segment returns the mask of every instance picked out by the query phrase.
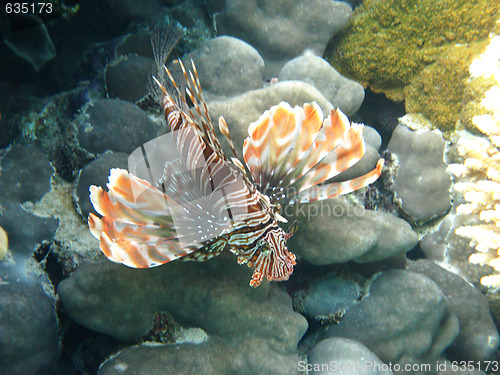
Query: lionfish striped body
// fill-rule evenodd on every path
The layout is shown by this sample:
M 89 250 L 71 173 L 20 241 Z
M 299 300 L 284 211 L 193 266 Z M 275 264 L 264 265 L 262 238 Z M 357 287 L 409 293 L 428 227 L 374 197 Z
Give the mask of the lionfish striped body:
M 166 162 L 161 180 L 151 183 L 124 170 L 111 169 L 107 193 L 100 187 L 91 186 L 91 201 L 102 218 L 89 214 L 89 226 L 93 235 L 100 240 L 100 248 L 110 260 L 138 268 L 152 267 L 180 258 L 187 260 L 207 260 L 227 249 L 236 255 L 239 263 L 255 268 L 250 285 L 256 287 L 264 279 L 279 281 L 288 279 L 296 263 L 295 256 L 286 248 L 286 241 L 297 229 L 295 222 L 286 233 L 277 223 L 286 221 L 279 213 L 281 204 L 326 199 L 358 189 L 376 180 L 380 175 L 383 164 L 381 159 L 375 169 L 367 174 L 349 181 L 326 184 L 321 184 L 355 164 L 365 154 L 361 125 L 351 124 L 339 110 L 333 110 L 324 121 L 321 110 L 315 103 L 293 108 L 283 102 L 264 113 L 259 120 L 249 126 L 249 135 L 243 145 L 244 164 L 235 157 L 226 157 L 216 136 L 204 101 L 195 67 L 187 73 L 180 62 L 186 82 L 185 90 L 177 86 L 169 71 L 165 69 L 179 97 L 177 103 L 165 88 L 165 84 L 157 81 L 163 92 L 162 105 L 166 121 L 174 136 L 179 159 L 178 164 Z M 236 155 L 225 121 L 221 116 L 218 126 Z M 210 223 L 205 235 L 200 222 Z M 188 107 L 184 94 L 188 95 L 193 105 Z

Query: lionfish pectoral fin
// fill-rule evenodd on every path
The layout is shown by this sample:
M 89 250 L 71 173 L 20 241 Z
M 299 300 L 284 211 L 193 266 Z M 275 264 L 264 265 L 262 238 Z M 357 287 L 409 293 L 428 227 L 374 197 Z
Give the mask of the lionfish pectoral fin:
M 90 212 L 88 219 L 88 225 L 93 236 L 99 239 L 101 249 L 108 259 L 135 268 L 147 268 L 159 265 L 184 256 L 197 249 L 197 246 L 185 247 L 180 244 L 166 202 L 166 196 L 160 191 L 145 181 L 121 169 L 113 169 L 110 174 L 108 186 L 109 192 L 105 192 L 102 188 L 94 186 L 90 187 L 91 195 L 91 201 L 101 218 Z
M 88 217 L 88 223 L 90 231 L 94 238 L 99 239 L 102 232 L 102 227 L 100 218 L 95 215 L 96 214 L 90 213 Z
M 345 181 L 331 183 L 323 185 L 315 186 L 306 190 L 302 191 L 293 197 L 289 203 L 292 204 L 297 201 L 300 203 L 306 203 L 334 198 L 340 195 L 347 194 L 367 186 L 376 181 L 381 175 L 384 164 L 384 159 L 379 159 L 375 168 L 371 171 L 363 175 L 353 179 Z
M 339 110 L 332 110 L 328 116 L 323 120 L 322 111 L 316 103 L 306 104 L 302 107 L 293 107 L 283 102 L 268 110 L 255 122 L 249 126 L 249 135 L 245 140 L 243 148 L 243 155 L 253 177 L 261 189 L 274 188 L 275 193 L 271 194 L 270 199 L 273 203 L 297 193 L 322 183 L 351 167 L 362 158 L 365 152 L 365 147 L 362 133 L 363 125 L 351 123 L 345 115 Z M 285 195 L 278 188 L 286 189 Z
M 338 109 L 331 111 L 330 115 L 323 120 L 323 125 L 317 136 L 318 142 L 318 146 L 312 148 L 311 152 L 308 156 L 309 162 L 304 174 L 300 179 L 296 180 L 293 184 L 297 191 L 301 191 L 322 183 L 329 179 L 334 177 L 356 164 L 365 155 L 365 145 L 363 137 L 363 124 L 350 123 L 347 117 Z
M 269 186 L 287 185 L 290 180 L 299 178 L 303 171 L 303 165 L 297 165 L 311 147 L 322 124 L 322 111 L 316 103 L 304 105 L 304 108 L 298 107 L 292 108 L 287 102 L 282 102 L 263 113 L 258 120 L 249 125 L 248 136 L 244 141 L 243 150 L 244 159 L 248 166 L 254 181 L 262 188 Z

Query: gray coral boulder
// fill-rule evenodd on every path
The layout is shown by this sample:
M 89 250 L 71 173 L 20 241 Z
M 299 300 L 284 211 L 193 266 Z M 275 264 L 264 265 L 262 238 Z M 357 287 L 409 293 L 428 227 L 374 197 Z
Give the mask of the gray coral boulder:
M 233 96 L 252 90 L 262 88 L 264 83 L 263 81 L 264 61 L 257 51 L 251 46 L 242 40 L 228 36 L 220 36 L 204 43 L 200 48 L 189 54 L 183 59 L 186 66 L 191 67 L 190 59 L 192 59 L 196 66 L 200 80 L 201 86 L 207 100 L 211 100 L 215 98 Z
M 150 345 L 146 344 L 125 349 L 104 363 L 103 363 L 97 375 L 109 375 L 122 374 L 124 369 L 134 374 L 141 375 L 161 375 L 165 374 L 188 375 L 196 374 L 217 375 L 251 375 L 255 374 L 266 375 L 299 375 L 298 368 L 299 357 L 294 354 L 277 354 L 267 341 L 252 337 L 241 337 L 238 343 L 230 344 L 226 341 L 214 336 L 204 342 L 196 344 L 191 343 L 159 345 Z
M 168 312 L 180 325 L 200 327 L 209 335 L 220 339 L 225 343 L 224 350 L 230 352 L 233 346 L 240 348 L 257 373 L 274 373 L 268 368 L 276 362 L 289 363 L 291 358 L 297 359 L 297 344 L 307 329 L 307 320 L 293 311 L 290 297 L 273 284 L 265 283 L 256 290 L 248 286 L 252 270 L 245 266 L 238 266 L 233 255 L 226 254 L 205 263 L 176 261 L 154 269 L 138 270 L 104 261 L 81 266 L 71 277 L 62 281 L 58 291 L 65 308 L 74 319 L 88 328 L 111 335 L 120 340 L 140 338 L 151 329 L 153 314 L 160 311 Z
M 441 289 L 448 299 L 449 303 L 450 309 L 458 318 L 460 322 L 460 334 L 448 351 L 449 357 L 462 360 L 475 362 L 492 360 L 498 347 L 499 341 L 499 336 L 491 315 L 487 298 L 479 291 L 459 276 L 444 269 L 433 262 L 428 260 L 420 260 L 409 264 L 409 269 L 416 272 L 422 273 L 434 281 Z
M 402 125 L 398 125 L 392 135 L 388 148 L 392 152 L 398 156 L 399 166 L 394 186 L 397 198 L 401 201 L 401 208 L 409 217 L 411 221 L 422 223 L 445 214 L 451 207 L 451 198 L 450 193 L 451 181 L 444 158 L 445 141 L 439 132 L 425 130 L 413 131 Z
M 335 374 L 342 375 L 391 375 L 394 373 L 388 369 L 390 367 L 385 364 L 372 352 L 365 346 L 357 341 L 339 337 L 322 340 L 310 351 L 308 356 L 309 368 L 313 371 L 309 371 L 308 374 L 321 375 L 331 375 Z
M 19 375 L 29 374 L 38 375 L 51 373 L 55 366 L 59 353 L 57 322 L 54 300 L 49 279 L 38 263 L 33 261 L 33 253 L 41 243 L 52 240 L 58 226 L 58 221 L 52 218 L 40 217 L 28 210 L 51 189 L 51 180 L 54 170 L 41 150 L 33 146 L 14 145 L 4 152 L 0 161 L 0 226 L 8 233 L 8 254 L 0 263 L 0 374 Z
M 349 203 L 344 197 L 311 203 L 304 205 L 285 206 L 283 211 L 285 215 L 291 222 L 296 219 L 299 223 L 299 231 L 289 241 L 289 248 L 309 262 L 316 265 L 322 265 L 345 262 L 351 260 L 364 263 L 387 259 L 397 255 L 403 254 L 412 249 L 418 242 L 418 237 L 409 224 L 401 219 L 380 211 L 365 210 L 362 206 Z
M 327 61 L 320 57 L 309 53 L 294 59 L 286 63 L 279 74 L 279 80 L 299 80 L 310 84 L 317 88 L 333 105 L 334 107 L 338 108 L 348 116 L 354 114 L 360 107 L 364 99 L 364 89 L 362 85 L 339 74 Z
M 219 35 L 230 35 L 246 41 L 259 51 L 266 64 L 265 78 L 276 77 L 284 64 L 289 60 L 300 55 L 306 50 L 310 50 L 321 57 L 330 39 L 346 26 L 352 15 L 352 8 L 344 2 L 329 0 L 311 0 L 298 2 L 291 0 L 267 1 L 245 0 L 225 0 L 225 7 L 216 15 L 216 19 Z
M 23 375 L 27 374 L 38 375 L 50 374 L 53 370 L 59 354 L 59 345 L 57 333 L 57 322 L 53 297 L 48 295 L 38 283 L 32 281 L 14 282 L 10 281 L 0 288 L 0 374 L 13 375 Z
M 330 325 L 327 333 L 327 337 L 343 337 L 359 341 L 367 347 L 385 363 L 399 364 L 403 370 L 405 364 L 428 364 L 434 366 L 445 350 L 453 343 L 459 332 L 459 321 L 449 307 L 446 297 L 432 280 L 418 273 L 404 270 L 391 270 L 381 274 L 371 283 L 367 296 L 360 302 L 349 309 L 338 325 Z M 407 372 L 401 371 L 400 374 L 421 374 L 417 371 Z
M 94 154 L 99 154 L 109 150 L 119 152 L 130 153 L 136 148 L 156 137 L 160 127 L 148 117 L 146 113 L 137 106 L 129 102 L 118 99 L 99 99 L 92 102 L 85 108 L 84 113 L 78 120 L 78 139 L 80 143 L 85 149 Z

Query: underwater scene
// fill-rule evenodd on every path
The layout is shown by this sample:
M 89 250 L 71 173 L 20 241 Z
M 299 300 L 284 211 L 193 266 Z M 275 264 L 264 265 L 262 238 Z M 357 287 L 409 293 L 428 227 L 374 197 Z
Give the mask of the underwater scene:
M 488 0 L 103 0 L 3 1 L 0 19 L 0 375 L 334 375 L 410 374 L 463 375 L 500 374 L 499 332 L 500 322 L 500 1 Z

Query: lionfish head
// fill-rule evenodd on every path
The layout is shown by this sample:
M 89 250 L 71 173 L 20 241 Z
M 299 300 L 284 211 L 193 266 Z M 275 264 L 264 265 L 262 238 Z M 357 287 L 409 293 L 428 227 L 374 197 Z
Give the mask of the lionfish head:
M 250 261 L 248 265 L 255 268 L 252 278 L 250 282 L 250 286 L 255 287 L 259 286 L 264 277 L 271 281 L 283 281 L 288 280 L 293 271 L 293 267 L 297 264 L 295 255 L 288 251 L 286 244 L 286 240 L 291 237 L 296 229 L 295 222 L 288 233 L 276 224 L 267 233 L 263 239 L 263 243 L 254 256 L 255 261 Z

